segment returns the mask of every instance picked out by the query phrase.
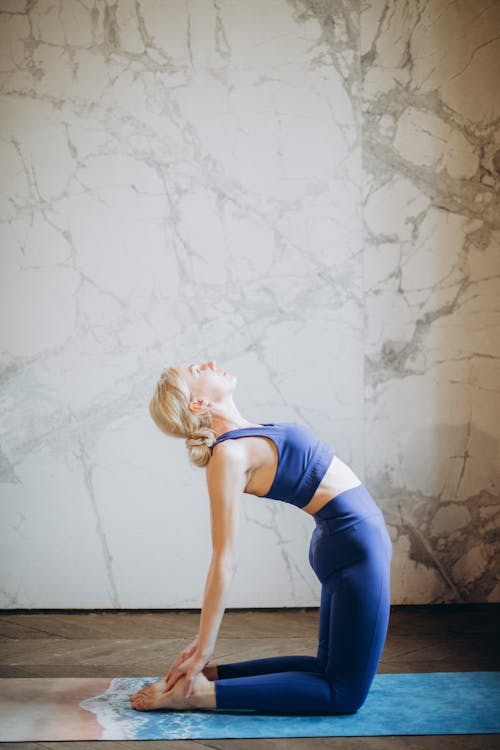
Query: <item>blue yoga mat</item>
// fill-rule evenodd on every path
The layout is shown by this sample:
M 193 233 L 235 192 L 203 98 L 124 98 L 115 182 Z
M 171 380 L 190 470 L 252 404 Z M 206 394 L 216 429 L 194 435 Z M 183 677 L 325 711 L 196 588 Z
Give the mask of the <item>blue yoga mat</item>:
M 105 693 L 81 702 L 80 707 L 96 714 L 96 718 L 103 729 L 102 739 L 135 739 L 139 740 L 303 737 L 340 736 L 483 734 L 500 733 L 500 672 L 456 672 L 376 674 L 365 703 L 355 714 L 328 716 L 263 715 L 252 712 L 220 711 L 176 712 L 161 710 L 138 712 L 130 707 L 128 697 L 143 686 L 161 678 L 114 678 Z

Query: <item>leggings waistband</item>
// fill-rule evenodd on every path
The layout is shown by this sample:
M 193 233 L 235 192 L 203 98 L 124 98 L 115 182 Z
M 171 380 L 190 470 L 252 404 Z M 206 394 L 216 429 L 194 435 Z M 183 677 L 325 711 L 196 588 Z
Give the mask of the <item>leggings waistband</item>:
M 342 530 L 361 520 L 375 516 L 384 519 L 382 512 L 364 485 L 363 483 L 353 488 L 343 491 L 329 501 L 313 516 L 317 528 L 332 533 Z

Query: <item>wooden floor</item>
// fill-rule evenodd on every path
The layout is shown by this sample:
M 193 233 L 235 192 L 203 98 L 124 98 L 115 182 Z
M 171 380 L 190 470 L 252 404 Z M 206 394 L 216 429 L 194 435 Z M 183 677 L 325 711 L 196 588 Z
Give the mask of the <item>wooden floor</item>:
M 0 677 L 99 677 L 152 676 L 165 674 L 177 654 L 196 635 L 200 614 L 191 612 L 119 613 L 59 613 L 4 613 L 0 615 Z M 500 605 L 464 605 L 393 607 L 385 649 L 378 670 L 382 673 L 406 672 L 500 670 Z M 212 663 L 233 661 L 282 654 L 315 654 L 317 640 L 318 610 L 240 611 L 226 611 Z M 209 748 L 225 750 L 319 750 L 326 748 L 358 749 L 453 750 L 457 749 L 500 750 L 500 735 L 450 735 L 446 736 L 405 736 L 274 739 L 105 742 L 105 750 L 125 750 L 167 748 L 171 750 L 198 750 Z M 56 750 L 75 750 L 75 742 L 0 743 L 0 747 L 21 750 L 52 748 Z M 82 747 L 102 750 L 102 742 L 81 742 Z

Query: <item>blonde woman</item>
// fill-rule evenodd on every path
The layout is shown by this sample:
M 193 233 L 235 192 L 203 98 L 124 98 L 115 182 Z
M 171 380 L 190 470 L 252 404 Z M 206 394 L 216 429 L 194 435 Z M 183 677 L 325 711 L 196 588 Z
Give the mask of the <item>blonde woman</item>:
M 252 709 L 259 712 L 332 714 L 355 713 L 366 699 L 385 643 L 390 611 L 390 567 L 393 547 L 381 511 L 361 481 L 325 442 L 319 440 L 309 428 L 294 422 L 256 424 L 248 420 L 239 412 L 233 397 L 237 378 L 211 361 L 199 364 L 184 363 L 163 371 L 150 404 L 150 414 L 162 432 L 185 439 L 192 463 L 205 468 L 210 507 L 213 552 L 205 587 L 198 635 L 179 655 L 166 677 L 138 691 L 129 699 L 136 710 L 173 709 Z M 242 492 L 291 504 L 316 520 L 309 548 L 309 561 L 322 585 L 319 621 L 319 642 L 316 656 L 280 656 L 208 666 L 214 650 L 226 600 L 237 565 L 240 498 Z

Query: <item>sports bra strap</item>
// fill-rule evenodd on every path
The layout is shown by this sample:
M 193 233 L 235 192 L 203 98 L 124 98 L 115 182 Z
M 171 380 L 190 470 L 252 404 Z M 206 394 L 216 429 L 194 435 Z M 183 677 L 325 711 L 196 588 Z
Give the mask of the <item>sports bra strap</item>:
M 269 430 L 263 430 L 264 427 L 270 427 L 275 426 L 276 423 L 262 423 L 261 425 L 253 427 L 241 428 L 237 428 L 226 432 L 221 434 L 216 440 L 212 447 L 219 443 L 236 436 L 240 437 L 244 437 L 262 434 L 265 435 Z

